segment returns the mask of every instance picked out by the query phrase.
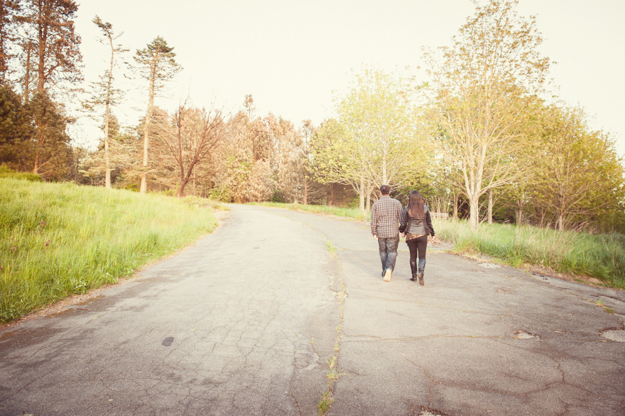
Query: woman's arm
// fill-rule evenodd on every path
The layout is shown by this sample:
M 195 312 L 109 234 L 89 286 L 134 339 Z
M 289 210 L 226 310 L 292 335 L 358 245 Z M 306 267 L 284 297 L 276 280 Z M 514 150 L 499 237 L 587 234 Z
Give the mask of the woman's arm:
M 429 209 L 426 210 L 425 220 L 426 218 L 426 223 L 430 231 L 430 233 L 432 236 L 433 237 L 435 236 L 435 232 L 432 223 Z

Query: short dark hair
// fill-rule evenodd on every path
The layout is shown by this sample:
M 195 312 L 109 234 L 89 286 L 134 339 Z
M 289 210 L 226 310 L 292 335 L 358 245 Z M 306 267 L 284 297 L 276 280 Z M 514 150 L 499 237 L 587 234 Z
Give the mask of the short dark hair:
M 387 185 L 382 185 L 380 188 L 380 192 L 382 195 L 386 195 L 390 194 L 390 187 Z

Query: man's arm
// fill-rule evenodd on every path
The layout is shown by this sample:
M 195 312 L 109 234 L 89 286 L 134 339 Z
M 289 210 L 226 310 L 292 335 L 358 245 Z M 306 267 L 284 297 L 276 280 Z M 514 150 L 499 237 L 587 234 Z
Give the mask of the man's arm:
M 398 202 L 396 205 L 396 214 L 398 221 L 401 224 L 403 222 L 403 218 L 402 207 L 401 203 L 398 200 Z

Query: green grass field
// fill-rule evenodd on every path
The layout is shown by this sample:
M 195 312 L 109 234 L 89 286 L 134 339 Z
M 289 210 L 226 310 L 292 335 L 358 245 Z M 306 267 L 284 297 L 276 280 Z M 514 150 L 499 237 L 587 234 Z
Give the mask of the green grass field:
M 141 195 L 130 191 L 78 186 L 67 183 L 62 184 L 30 182 L 22 180 L 0 178 L 0 322 L 6 322 L 72 294 L 79 294 L 104 284 L 117 282 L 119 278 L 131 275 L 141 266 L 183 247 L 215 229 L 217 222 L 205 200 L 179 199 L 155 195 Z

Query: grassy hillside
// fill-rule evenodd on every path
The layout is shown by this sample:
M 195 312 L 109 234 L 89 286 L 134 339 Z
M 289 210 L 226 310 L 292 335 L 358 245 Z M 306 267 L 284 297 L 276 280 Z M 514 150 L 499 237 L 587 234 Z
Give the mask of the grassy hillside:
M 73 294 L 82 293 L 106 283 L 114 283 L 121 277 L 131 275 L 140 266 L 181 248 L 214 229 L 218 224 L 211 211 L 187 200 L 154 195 L 142 195 L 128 191 L 89 187 L 81 187 L 71 184 L 38 183 L 14 179 L 0 178 L 0 322 L 7 322 L 40 307 Z

